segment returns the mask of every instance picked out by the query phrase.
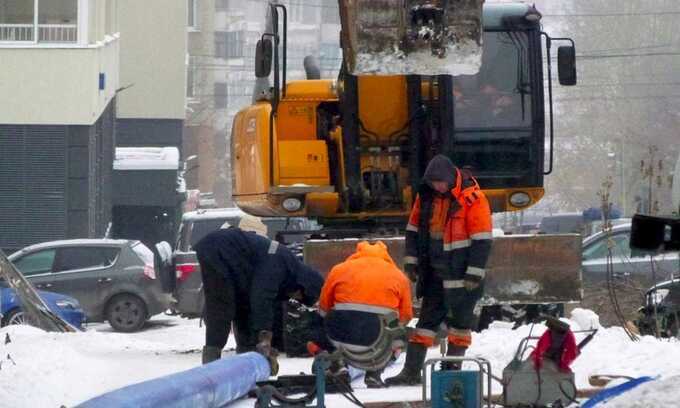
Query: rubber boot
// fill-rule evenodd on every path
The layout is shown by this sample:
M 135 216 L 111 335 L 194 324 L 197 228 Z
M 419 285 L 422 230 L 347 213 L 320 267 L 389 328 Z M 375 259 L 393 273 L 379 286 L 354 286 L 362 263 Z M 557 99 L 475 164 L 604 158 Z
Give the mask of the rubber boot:
M 376 371 L 366 371 L 364 381 L 367 388 L 371 389 L 380 388 L 384 388 L 388 386 L 382 381 L 381 376 L 383 370 L 378 370 Z
M 465 356 L 466 351 L 468 347 L 463 347 L 459 346 L 449 343 L 446 354 L 447 357 L 461 357 Z M 457 371 L 461 370 L 462 363 L 458 362 L 442 362 L 441 367 L 442 370 L 453 370 Z
M 212 346 L 204 346 L 202 352 L 202 364 L 207 364 L 216 360 L 220 359 L 222 351 L 220 348 Z
M 386 379 L 385 382 L 388 386 L 410 386 L 422 384 L 421 373 L 426 354 L 428 349 L 422 344 L 409 342 L 408 344 L 406 356 L 406 361 L 402 370 L 397 376 Z

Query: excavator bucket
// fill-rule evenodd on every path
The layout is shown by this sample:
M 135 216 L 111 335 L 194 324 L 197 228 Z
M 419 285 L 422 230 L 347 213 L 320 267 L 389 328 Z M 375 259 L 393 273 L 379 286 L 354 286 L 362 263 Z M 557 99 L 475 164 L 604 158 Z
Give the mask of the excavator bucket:
M 576 234 L 566 234 L 524 235 L 495 237 L 486 269 L 485 297 L 479 302 L 483 305 L 517 304 L 573 303 L 581 300 L 581 236 Z M 356 250 L 357 238 L 343 240 L 310 240 L 305 242 L 303 250 L 305 263 L 317 269 L 325 276 L 335 264 L 342 262 Z M 403 267 L 404 245 L 404 237 L 382 239 L 398 266 Z
M 484 0 L 339 0 L 342 29 L 342 45 L 347 68 L 353 75 L 444 75 L 471 75 L 477 73 L 481 64 L 482 18 L 482 5 Z

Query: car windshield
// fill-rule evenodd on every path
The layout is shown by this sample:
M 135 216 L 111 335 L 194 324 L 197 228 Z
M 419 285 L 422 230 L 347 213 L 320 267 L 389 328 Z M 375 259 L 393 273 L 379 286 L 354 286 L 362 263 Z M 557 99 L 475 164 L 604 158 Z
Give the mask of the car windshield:
M 241 218 L 235 217 L 231 218 L 205 219 L 192 221 L 194 222 L 190 232 L 190 247 L 186 249 L 189 250 L 201 239 L 211 232 L 221 228 L 225 223 L 229 223 L 230 226 L 238 226 Z M 186 244 L 186 237 L 185 242 Z

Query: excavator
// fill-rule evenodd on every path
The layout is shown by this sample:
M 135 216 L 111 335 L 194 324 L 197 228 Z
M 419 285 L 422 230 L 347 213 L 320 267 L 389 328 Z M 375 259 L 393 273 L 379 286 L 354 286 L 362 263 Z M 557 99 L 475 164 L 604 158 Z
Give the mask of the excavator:
M 273 79 L 273 83 L 256 90 L 253 103 L 237 113 L 231 130 L 233 197 L 240 209 L 258 217 L 309 217 L 323 225 L 323 240 L 305 241 L 304 259 L 325 273 L 352 251 L 354 243 L 346 238 L 379 238 L 385 240 L 394 258 L 400 261 L 403 251 L 403 233 L 418 185 L 430 158 L 442 152 L 459 167 L 469 169 L 479 182 L 495 213 L 528 209 L 544 196 L 544 177 L 553 171 L 554 151 L 552 88 L 553 44 L 560 43 L 556 55 L 559 84 L 567 86 L 576 84 L 575 45 L 570 38 L 553 38 L 541 30 L 541 13 L 533 6 L 523 3 L 484 4 L 484 0 L 340 0 L 342 64 L 337 78 L 321 79 L 314 58 L 305 58 L 306 80 L 287 80 L 287 9 L 280 3 L 269 4 L 269 27 L 256 45 L 255 74 L 259 81 Z M 488 266 L 487 303 L 548 303 L 580 300 L 580 237 L 534 236 L 496 238 Z

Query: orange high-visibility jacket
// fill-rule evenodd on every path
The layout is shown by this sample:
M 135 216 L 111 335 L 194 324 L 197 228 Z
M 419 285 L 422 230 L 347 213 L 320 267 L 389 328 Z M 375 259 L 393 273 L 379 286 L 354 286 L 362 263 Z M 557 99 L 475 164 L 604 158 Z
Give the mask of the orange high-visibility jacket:
M 384 243 L 380 242 L 373 244 L 364 241 L 357 244 L 357 251 L 345 261 L 333 267 L 326 279 L 322 289 L 319 304 L 322 314 L 329 312 L 333 308 L 340 308 L 378 313 L 383 313 L 390 310 L 398 312 L 400 322 L 408 322 L 413 318 L 410 283 L 406 276 L 396 265 L 390 256 Z
M 428 223 L 429 231 L 427 254 L 430 266 L 444 274 L 444 288 L 462 288 L 464 279 L 479 281 L 485 279 L 485 268 L 491 246 L 492 234 L 492 221 L 488 200 L 473 177 L 456 169 L 456 183 L 447 195 L 432 194 L 431 215 Z M 406 231 L 406 250 L 404 264 L 416 264 L 420 267 L 423 249 L 419 249 L 418 236 L 421 225 L 421 197 L 419 193 L 412 209 Z

